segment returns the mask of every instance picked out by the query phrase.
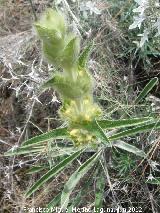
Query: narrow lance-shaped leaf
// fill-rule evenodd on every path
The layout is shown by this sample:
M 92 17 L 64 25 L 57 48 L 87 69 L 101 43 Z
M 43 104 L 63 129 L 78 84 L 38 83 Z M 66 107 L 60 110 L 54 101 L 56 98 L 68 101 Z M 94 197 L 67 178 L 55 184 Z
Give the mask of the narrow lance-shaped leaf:
M 160 129 L 160 122 L 156 122 L 158 121 L 154 122 L 153 123 L 144 125 L 137 127 L 122 131 L 119 132 L 113 135 L 108 138 L 111 141 L 118 140 L 118 139 L 133 135 L 140 133 L 142 133 L 150 131 L 153 129 L 156 130 L 156 129 Z
M 117 140 L 115 141 L 110 141 L 110 143 L 106 143 L 105 146 L 107 148 L 111 148 L 116 147 L 132 153 L 136 155 L 141 157 L 145 157 L 146 156 L 145 152 L 134 146 L 123 141 Z
M 28 197 L 40 188 L 40 186 L 41 186 L 50 179 L 52 178 L 60 172 L 70 163 L 79 156 L 82 151 L 82 150 L 76 152 L 75 153 L 63 160 L 57 165 L 50 170 L 39 179 L 29 190 L 26 194 L 26 197 Z
M 74 147 L 72 143 L 71 147 L 66 147 L 66 143 L 65 146 L 63 143 L 63 147 L 58 147 L 57 144 L 55 148 L 51 148 L 50 153 L 50 157 L 54 158 L 57 157 L 62 156 L 68 154 L 66 155 L 70 155 L 76 151 L 80 150 L 79 149 L 78 147 Z
M 46 208 L 49 209 L 49 212 L 52 212 L 52 207 L 57 207 L 59 204 L 61 200 L 61 191 L 57 196 L 53 198 L 47 206 Z
M 153 122 L 153 118 L 151 117 L 146 117 L 142 118 L 138 118 L 128 119 L 112 120 L 97 120 L 99 127 L 101 127 L 101 129 L 106 129 L 123 128 L 127 127 L 136 126 L 142 124 L 144 124 L 148 122 Z M 87 129 L 87 130 L 92 132 L 96 131 L 97 128 L 96 127 L 95 121 L 91 122 L 82 122 L 84 123 L 80 125 L 82 126 Z M 78 124 L 75 126 L 79 127 Z
M 104 175 L 100 173 L 100 174 L 97 180 L 96 184 L 95 199 L 95 211 L 98 213 L 102 212 L 99 210 L 102 208 L 103 200 L 104 196 L 103 198 L 104 192 L 105 182 Z
M 145 157 L 146 156 L 145 152 L 137 148 L 136 147 L 125 142 L 120 140 L 117 141 L 112 143 L 112 145 L 124 150 L 132 153 L 136 155 L 141 157 Z
M 111 120 L 98 120 L 98 124 L 99 124 L 101 128 L 106 129 L 120 128 L 131 127 L 129 126 L 134 126 L 148 122 L 152 121 L 154 119 L 151 117 L 145 117 L 143 118 L 135 118 L 127 119 Z
M 25 146 L 23 147 L 19 147 L 15 149 L 13 149 L 13 148 L 8 151 L 5 153 L 3 154 L 6 156 L 12 156 L 16 155 L 29 154 L 34 153 L 32 154 L 42 152 L 45 150 L 45 146 L 35 146 L 37 147 L 29 146 Z
M 147 180 L 146 183 L 154 184 L 159 185 L 160 185 L 160 177 L 156 177 L 158 178 L 155 178 L 151 180 Z
M 144 88 L 138 96 L 135 101 L 136 104 L 142 100 L 153 88 L 158 82 L 158 78 L 156 77 L 152 79 L 149 81 L 149 82 Z
M 101 152 L 101 151 L 97 153 L 96 153 L 84 163 L 72 174 L 67 182 L 64 187 L 63 192 L 62 190 L 61 203 L 61 207 L 62 209 L 66 209 L 68 205 L 69 201 L 69 199 L 70 195 L 77 184 L 82 177 L 89 171 L 96 161 L 99 156 Z
M 98 165 L 99 161 L 98 163 L 97 161 L 94 167 L 87 178 L 87 179 L 83 185 L 82 187 L 81 185 L 81 190 L 78 192 L 77 196 L 71 199 L 70 203 L 71 203 L 67 209 L 68 209 L 67 213 L 73 213 L 73 209 L 76 205 L 77 207 L 82 204 L 83 204 L 83 200 L 82 198 L 85 193 L 86 195 L 86 192 L 90 190 L 90 186 L 92 185 L 93 180 L 93 176 L 97 176 L 97 174 L 99 175 L 98 167 L 99 163 Z
M 93 42 L 91 42 L 83 51 L 79 57 L 78 64 L 81 68 L 85 68 L 88 61 L 89 56 L 91 52 L 93 46 Z
M 72 202 L 72 203 L 67 209 L 67 213 L 73 213 L 73 208 L 74 210 L 75 206 L 79 206 L 79 205 L 82 200 L 82 195 L 83 197 L 82 191 L 80 191 L 77 196 L 76 196 Z
M 29 170 L 28 168 L 27 174 L 31 174 L 39 172 L 45 169 L 48 169 L 50 167 L 46 165 L 42 165 L 44 166 L 32 166 Z
M 52 139 L 62 139 L 67 137 L 68 135 L 67 128 L 58 128 L 53 130 L 52 130 L 48 132 L 34 137 L 24 142 L 22 145 L 26 146 L 27 145 L 35 144 L 46 141 Z
M 99 124 L 95 119 L 95 124 L 96 126 L 95 131 L 95 135 L 100 138 L 103 140 L 101 141 L 104 141 L 109 142 L 108 138 L 105 134 L 102 128 L 101 128 Z

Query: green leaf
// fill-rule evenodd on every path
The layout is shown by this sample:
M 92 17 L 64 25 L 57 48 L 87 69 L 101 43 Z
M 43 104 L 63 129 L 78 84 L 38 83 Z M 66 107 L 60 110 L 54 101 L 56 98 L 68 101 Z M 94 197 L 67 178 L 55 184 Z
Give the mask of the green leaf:
M 143 118 L 136 118 L 128 119 L 112 120 L 98 120 L 98 124 L 99 124 L 101 128 L 106 129 L 120 128 L 131 127 L 129 126 L 134 126 L 144 123 L 152 121 L 154 119 L 151 117 L 145 117 Z
M 98 120 L 97 119 L 98 127 L 102 129 L 107 129 L 122 128 L 134 126 L 146 123 L 146 122 L 150 122 L 154 120 L 153 119 L 152 117 L 145 117 L 143 118 L 138 118 L 128 119 L 112 120 Z M 84 122 L 79 125 L 80 124 L 76 124 L 75 127 L 79 127 L 81 126 L 82 128 L 86 128 L 87 130 L 91 132 L 95 132 L 97 129 L 97 123 L 96 125 L 95 121 L 91 121 L 93 122 Z
M 50 153 L 50 157 L 54 158 L 57 157 L 62 156 L 68 154 L 66 155 L 70 155 L 76 151 L 80 150 L 79 149 L 79 147 L 74 147 L 73 145 L 70 147 L 66 147 L 66 143 L 65 145 L 62 146 L 64 147 L 58 147 L 56 144 L 56 147 L 51 148 Z
M 108 138 L 105 134 L 103 130 L 100 126 L 98 122 L 95 120 L 95 122 L 96 128 L 94 129 L 95 131 L 94 130 L 96 137 L 97 135 L 97 137 L 102 139 L 102 141 L 107 142 L 109 142 Z
M 76 152 L 75 153 L 61 161 L 61 162 L 50 170 L 39 179 L 29 190 L 26 194 L 26 197 L 28 197 L 32 194 L 39 189 L 40 185 L 41 186 L 50 179 L 52 178 L 60 172 L 70 163 L 79 156 L 82 151 L 82 150 Z
M 20 147 L 13 149 L 13 148 L 8 151 L 5 153 L 4 152 L 4 156 L 11 156 L 18 155 L 27 154 L 36 153 L 43 152 L 45 150 L 45 146 L 35 146 L 37 147 L 29 146 L 30 147 L 23 146 L 25 147 Z
M 56 75 L 51 79 L 44 83 L 43 87 L 45 88 L 49 88 L 51 87 L 57 90 L 62 96 L 63 97 L 67 99 L 76 99 L 85 96 L 90 90 L 90 81 L 86 73 L 86 77 L 84 78 L 80 78 L 78 77 L 76 81 L 75 81 L 69 77 L 68 77 L 61 75 L 57 74 L 59 75 Z
M 96 183 L 95 199 L 95 212 L 99 213 L 101 212 L 100 209 L 102 208 L 103 200 L 104 190 L 105 184 L 105 180 L 103 174 L 102 175 L 100 171 L 101 176 L 100 174 Z
M 145 157 L 146 155 L 143 151 L 139 149 L 134 146 L 127 143 L 123 141 L 119 141 L 121 140 L 114 142 L 113 141 L 112 145 L 124 150 L 132 153 L 136 155 L 141 157 Z
M 35 26 L 41 40 L 42 39 L 44 43 L 44 44 L 48 46 L 49 45 L 50 45 L 50 49 L 53 48 L 59 52 L 61 50 L 58 50 L 58 46 L 59 45 L 60 48 L 61 47 L 62 47 L 62 45 L 60 46 L 60 44 L 56 44 L 58 43 L 56 42 L 61 42 L 62 36 L 59 31 L 58 31 L 54 29 L 49 29 L 45 27 L 42 27 L 40 24 L 36 23 Z M 56 58 L 57 54 L 57 52 L 52 53 L 54 54 L 54 58 Z
M 109 142 L 109 141 L 103 130 L 99 124 L 99 121 L 95 120 L 91 122 L 86 121 L 88 122 L 83 122 L 79 124 L 75 124 L 74 126 L 76 129 L 76 127 L 85 129 L 92 133 L 98 138 L 102 140 L 102 142 L 107 142 L 105 141 Z
M 158 78 L 156 77 L 152 79 L 149 81 L 149 82 L 144 88 L 138 96 L 135 101 L 136 104 L 142 100 L 153 88 L 158 82 Z
M 83 122 L 81 125 L 82 128 L 86 129 L 90 132 L 94 134 L 104 142 L 110 142 L 110 138 L 111 138 L 112 141 L 112 135 L 111 137 L 107 137 L 103 129 L 109 129 L 126 127 L 133 126 L 145 123 L 145 122 L 152 121 L 150 120 L 154 118 L 135 118 L 133 119 L 112 120 L 100 120 L 89 122 Z M 79 127 L 78 124 L 74 127 Z M 119 132 L 118 134 L 115 135 L 119 135 Z
M 63 42 L 61 41 L 56 41 L 56 43 L 54 39 L 54 41 L 55 43 L 52 42 L 52 45 L 45 42 L 44 44 L 43 42 L 43 52 L 45 57 L 48 61 L 49 63 L 54 65 L 54 66 L 58 67 L 62 66 L 60 64 L 60 58 L 61 50 L 63 47 Z M 53 50 L 54 48 L 54 52 Z
M 77 195 L 76 198 L 75 196 L 72 202 L 72 206 L 71 204 L 67 209 L 68 209 L 67 213 L 73 213 L 73 209 L 76 207 L 78 207 L 82 200 L 82 196 L 83 196 L 82 192 L 84 193 L 86 192 L 83 192 L 83 190 L 80 190 Z
M 66 209 L 68 205 L 69 201 L 69 199 L 70 195 L 77 184 L 82 177 L 89 171 L 96 161 L 101 152 L 100 150 L 98 153 L 96 153 L 84 163 L 71 175 L 69 179 L 66 183 L 62 192 L 61 201 L 61 207 L 62 209 Z
M 98 168 L 97 170 L 98 166 L 97 164 L 100 162 L 97 162 L 94 166 L 94 167 L 87 177 L 87 179 L 81 188 L 76 197 L 73 197 L 70 201 L 71 204 L 69 205 L 68 210 L 67 212 L 69 213 L 73 213 L 73 209 L 71 209 L 77 207 L 82 204 L 83 204 L 83 198 L 82 200 L 83 196 L 88 192 L 86 191 L 89 191 L 91 186 L 93 182 L 93 176 L 99 175 L 98 169 L 99 170 Z
M 50 210 L 48 211 L 51 212 L 51 210 L 53 207 L 57 207 L 59 205 L 61 198 L 61 193 L 59 193 L 56 197 L 55 196 L 47 206 L 46 208 Z
M 62 33 L 63 34 L 65 33 L 66 29 L 66 25 L 64 17 L 60 11 L 57 11 L 50 8 L 48 8 L 42 15 L 39 21 L 38 21 L 34 24 L 37 25 L 37 24 L 41 26 L 42 28 L 46 28 L 50 30 L 56 30 Z
M 156 121 L 157 122 L 153 122 L 150 124 L 148 124 L 133 128 L 127 130 L 121 131 L 113 135 L 108 138 L 111 141 L 118 140 L 118 139 L 133 135 L 140 133 L 142 133 L 150 131 L 154 129 L 154 130 L 159 129 L 160 129 L 160 122 Z
M 78 64 L 81 68 L 85 68 L 88 61 L 89 56 L 91 52 L 93 46 L 93 42 L 91 42 L 83 51 L 80 55 L 79 57 Z
M 60 139 L 67 138 L 68 135 L 67 128 L 58 128 L 53 130 L 52 130 L 48 132 L 34 137 L 24 142 L 22 145 L 25 146 L 29 145 L 34 144 L 40 143 L 51 139 Z
M 68 210 L 67 212 L 69 213 L 73 213 L 73 207 L 74 209 L 76 205 L 77 207 L 81 204 L 83 204 L 83 198 L 85 199 L 84 195 L 88 192 L 86 191 L 90 191 L 90 187 L 92 186 L 93 180 L 93 176 L 95 176 L 99 175 L 99 170 L 98 163 L 100 162 L 97 162 L 94 166 L 94 167 L 87 177 L 87 179 L 83 185 L 81 185 L 81 188 L 77 194 L 75 198 L 74 196 L 70 201 L 71 204 L 69 205 Z
M 62 14 L 52 9 L 47 9 L 45 13 L 42 15 L 41 19 L 34 24 L 36 30 L 40 38 L 43 42 L 43 52 L 46 58 L 48 59 L 49 63 L 53 64 L 59 67 L 60 65 L 60 55 L 62 52 L 63 51 L 65 42 L 64 39 L 66 32 L 66 26 L 64 18 Z
M 48 169 L 50 167 L 46 165 L 42 166 L 32 166 L 32 167 L 28 169 L 27 174 L 31 174 L 39 172 L 45 169 Z
M 74 66 L 77 62 L 78 57 L 80 49 L 80 41 L 78 37 L 76 36 L 74 36 L 69 42 L 62 53 L 61 56 L 60 60 L 61 62 L 62 67 L 67 68 L 65 69 L 70 69 L 74 67 Z
M 156 177 L 158 178 L 155 178 L 151 180 L 147 180 L 146 183 L 154 184 L 159 185 L 160 185 L 160 177 Z

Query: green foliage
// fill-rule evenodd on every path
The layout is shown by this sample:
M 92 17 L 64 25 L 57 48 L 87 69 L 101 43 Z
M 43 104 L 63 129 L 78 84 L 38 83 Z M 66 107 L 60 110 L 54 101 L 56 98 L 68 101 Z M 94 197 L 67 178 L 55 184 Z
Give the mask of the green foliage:
M 110 10 L 111 16 L 115 18 L 118 24 L 117 29 L 122 31 L 124 40 L 122 42 L 122 51 L 118 54 L 124 61 L 124 57 L 127 61 L 132 55 L 131 62 L 134 65 L 138 67 L 142 65 L 142 68 L 148 72 L 148 69 L 153 66 L 153 57 L 155 61 L 159 54 L 160 50 L 160 37 L 158 36 L 157 29 L 159 17 L 159 6 L 156 6 L 156 1 L 158 5 L 159 4 L 157 0 L 139 1 L 130 1 L 108 0 L 111 5 Z M 135 28 L 132 28 L 134 23 Z M 145 6 L 147 2 L 147 7 Z
M 47 206 L 47 210 L 48 209 L 51 211 L 52 206 L 53 207 L 57 207 L 59 205 L 61 198 L 61 193 L 59 193 L 56 197 L 55 196 Z
M 18 147 L 14 149 L 13 148 L 7 151 L 4 155 L 7 156 L 21 155 L 24 154 L 32 154 L 30 153 L 35 154 L 40 153 L 44 151 L 45 147 L 44 145 L 39 145 L 41 146 L 33 146 L 35 147 L 31 146 L 26 146 Z
M 66 183 L 62 192 L 61 201 L 61 205 L 62 209 L 66 209 L 68 205 L 69 201 L 69 197 L 71 193 L 79 181 L 92 167 L 95 163 L 101 152 L 102 151 L 100 151 L 96 153 L 84 163 L 71 175 L 69 179 Z
M 96 185 L 95 196 L 95 211 L 98 213 L 100 213 L 100 209 L 104 207 L 102 206 L 103 204 L 104 192 L 105 184 L 105 180 L 102 172 L 101 171 L 99 177 L 97 177 Z
M 131 126 L 135 126 L 146 123 L 147 122 L 151 121 L 154 119 L 151 117 L 145 117 L 147 118 L 143 117 L 145 118 L 134 118 L 128 119 L 112 120 L 102 120 L 98 121 L 98 122 L 101 127 L 101 128 L 106 129 L 122 128 L 131 127 Z
M 147 180 L 146 183 L 155 184 L 156 185 L 160 185 L 160 177 L 157 177 L 151 180 Z
M 130 175 L 131 171 L 135 168 L 136 164 L 135 160 L 133 156 L 134 155 L 130 155 L 127 153 L 119 152 L 115 152 L 113 159 L 114 161 L 114 167 L 118 173 L 117 175 L 122 177 L 126 178 L 126 176 Z
M 52 130 L 49 132 L 45 133 L 38 136 L 36 136 L 28 140 L 23 143 L 23 146 L 29 146 L 36 143 L 36 144 L 46 141 L 50 139 L 58 139 L 67 138 L 68 135 L 67 128 L 60 128 Z
M 72 32 L 69 32 L 68 28 L 61 14 L 58 12 L 50 10 L 47 10 L 45 14 L 42 17 L 40 21 L 35 24 L 36 29 L 39 36 L 42 41 L 43 45 L 44 54 L 49 61 L 51 63 L 63 69 L 63 73 L 54 75 L 53 78 L 44 84 L 44 87 L 52 87 L 59 92 L 64 103 L 60 113 L 61 117 L 69 122 L 73 127 L 75 122 L 76 123 L 81 120 L 93 120 L 99 116 L 101 110 L 97 105 L 93 103 L 92 94 L 92 90 L 93 80 L 86 67 L 88 59 L 89 53 L 91 50 L 91 44 L 85 50 L 79 57 L 80 47 L 80 41 L 79 37 Z
M 75 38 L 71 39 L 65 47 L 60 59 L 61 63 L 62 63 L 62 67 L 66 68 L 68 70 L 74 68 L 76 65 L 80 49 L 80 41 L 78 37 L 73 37 Z
M 63 160 L 58 164 L 50 170 L 37 181 L 29 190 L 26 194 L 26 197 L 28 197 L 34 193 L 37 189 L 50 179 L 52 178 L 61 171 L 70 163 L 79 156 L 82 151 L 82 150 L 79 151 L 74 153 L 70 156 Z
M 43 166 L 34 166 L 29 169 L 28 168 L 27 174 L 32 174 L 37 173 L 44 170 L 49 168 L 49 166 L 45 165 L 41 165 Z
M 89 56 L 91 52 L 93 45 L 93 43 L 92 43 L 88 45 L 83 51 L 80 55 L 78 61 L 78 65 L 82 68 L 86 68 Z
M 149 82 L 144 88 L 141 92 L 136 99 L 135 103 L 137 104 L 139 102 L 147 95 L 148 95 L 148 93 L 152 90 L 155 85 L 157 85 L 158 81 L 158 78 L 156 77 L 152 79 L 149 81 Z
M 136 134 L 150 131 L 154 129 L 157 130 L 155 129 L 160 129 L 160 123 L 159 121 L 155 121 L 149 124 L 143 125 L 133 128 L 127 130 L 121 131 L 116 134 L 115 134 L 110 137 L 109 136 L 109 140 L 114 141 L 112 140 L 117 140 L 125 137 L 134 135 Z
M 91 91 L 90 84 L 90 80 L 88 75 L 86 73 L 85 79 L 84 77 L 82 82 L 79 72 L 76 80 L 70 78 L 70 76 L 66 76 L 68 77 L 58 74 L 56 75 L 51 79 L 44 84 L 44 87 L 52 87 L 56 89 L 61 95 L 64 99 L 77 99 L 81 98 Z
M 45 56 L 51 64 L 58 65 L 56 66 L 61 67 L 67 70 L 72 69 L 76 64 L 78 59 L 78 55 L 80 50 L 80 45 L 79 38 L 72 33 L 68 33 L 68 30 L 66 26 L 65 20 L 61 13 L 53 10 L 52 9 L 48 9 L 43 15 L 39 21 L 35 23 L 35 28 L 39 36 L 43 43 L 43 51 Z
M 146 155 L 145 152 L 139 149 L 134 146 L 127 143 L 123 141 L 117 140 L 119 141 L 113 142 L 113 146 L 117 147 L 121 149 L 134 154 L 143 158 L 147 156 Z

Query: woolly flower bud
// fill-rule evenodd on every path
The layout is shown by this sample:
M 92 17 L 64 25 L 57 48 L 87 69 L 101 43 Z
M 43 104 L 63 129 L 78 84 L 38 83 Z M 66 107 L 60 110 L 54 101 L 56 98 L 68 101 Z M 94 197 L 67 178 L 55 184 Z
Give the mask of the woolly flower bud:
M 66 29 L 65 22 L 63 16 L 59 13 L 51 9 L 48 9 L 42 16 L 40 20 L 34 24 L 35 26 L 35 28 L 39 36 L 43 43 L 43 49 L 45 57 L 49 60 L 50 63 L 54 63 L 57 64 L 57 59 L 56 61 L 57 55 L 59 55 L 64 45 L 64 36 Z
M 63 37 L 66 31 L 66 27 L 64 18 L 60 12 L 55 11 L 51 9 L 47 9 L 43 15 L 42 16 L 40 20 L 41 21 L 36 22 L 35 25 L 35 26 L 40 37 L 40 38 L 44 39 L 43 33 L 44 35 L 46 32 L 46 30 L 51 31 L 57 32 Z
M 90 143 L 95 144 L 96 140 L 95 141 L 96 137 L 92 134 L 87 131 L 88 130 L 80 129 L 72 129 L 69 133 L 71 138 L 73 141 L 75 145 L 75 146 L 79 146 L 83 145 L 90 144 Z
M 88 98 L 87 98 L 83 100 L 78 101 L 80 102 L 72 101 L 68 104 L 68 103 L 62 107 L 61 112 L 60 112 L 62 117 L 66 119 L 72 126 L 76 125 L 80 125 L 84 122 L 88 122 L 92 121 L 96 118 L 100 116 L 102 113 L 101 109 L 100 108 L 97 104 L 94 104 L 92 100 Z
M 75 65 L 78 58 L 79 53 L 80 49 L 80 41 L 78 37 L 73 33 L 68 33 L 64 18 L 60 12 L 55 11 L 51 9 L 49 9 L 42 15 L 41 20 L 35 23 L 35 28 L 39 36 L 43 43 L 43 51 L 45 56 L 50 63 L 59 67 L 61 67 L 67 70 L 69 70 Z

